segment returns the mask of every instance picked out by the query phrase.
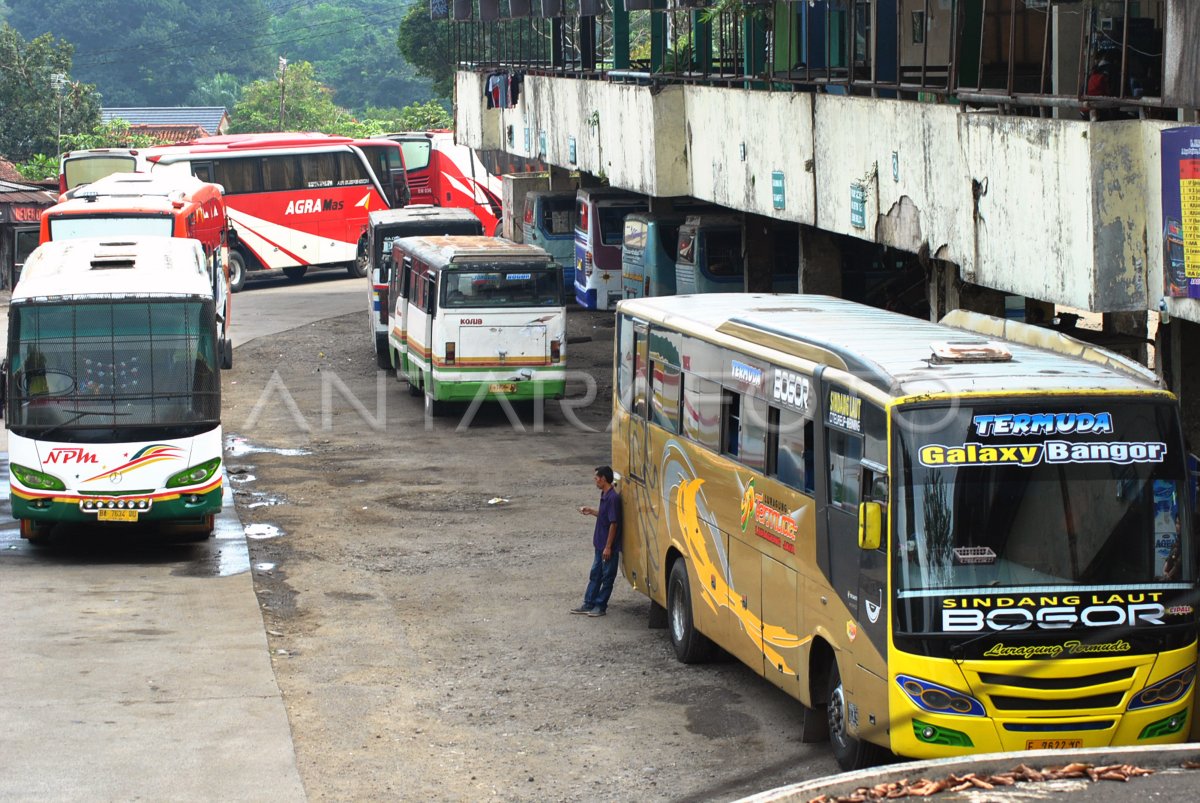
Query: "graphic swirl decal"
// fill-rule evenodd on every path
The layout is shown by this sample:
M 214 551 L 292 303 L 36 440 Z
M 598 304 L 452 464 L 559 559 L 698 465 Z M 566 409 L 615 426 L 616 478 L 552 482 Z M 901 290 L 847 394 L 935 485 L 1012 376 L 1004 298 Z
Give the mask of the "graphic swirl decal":
M 107 477 L 115 473 L 125 473 L 145 467 L 152 464 L 168 460 L 178 460 L 184 456 L 183 448 L 165 444 L 154 444 L 142 448 L 137 452 L 124 464 L 111 468 L 107 468 L 102 472 L 83 481 L 90 482 Z

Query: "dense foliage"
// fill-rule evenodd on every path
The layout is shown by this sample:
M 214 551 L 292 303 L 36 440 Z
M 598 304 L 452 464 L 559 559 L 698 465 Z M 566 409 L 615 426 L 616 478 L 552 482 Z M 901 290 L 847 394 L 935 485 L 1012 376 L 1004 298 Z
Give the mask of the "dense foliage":
M 99 122 L 99 102 L 93 87 L 71 80 L 73 46 L 46 34 L 27 42 L 9 25 L 1 24 L 0 32 L 0 153 L 15 161 L 24 161 L 39 153 L 57 153 L 59 131 L 66 133 L 90 130 Z

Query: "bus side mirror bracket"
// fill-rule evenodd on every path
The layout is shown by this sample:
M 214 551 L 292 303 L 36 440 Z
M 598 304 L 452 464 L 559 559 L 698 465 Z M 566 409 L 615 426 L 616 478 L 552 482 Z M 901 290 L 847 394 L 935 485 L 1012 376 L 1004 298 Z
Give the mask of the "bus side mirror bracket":
M 879 548 L 881 544 L 882 526 L 882 505 L 878 502 L 864 502 L 859 504 L 858 529 L 858 546 L 864 550 L 874 550 Z

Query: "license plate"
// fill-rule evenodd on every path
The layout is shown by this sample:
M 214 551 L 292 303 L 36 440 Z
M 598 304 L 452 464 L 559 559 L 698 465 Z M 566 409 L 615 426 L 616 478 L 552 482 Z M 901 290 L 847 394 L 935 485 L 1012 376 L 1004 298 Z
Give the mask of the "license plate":
M 513 394 L 516 390 L 516 383 L 491 383 L 488 392 L 494 394 Z
M 110 509 L 102 509 L 97 511 L 97 521 L 103 521 L 126 522 L 138 522 L 138 511 L 134 510 Z
M 1026 745 L 1026 750 L 1054 750 L 1081 749 L 1083 746 L 1083 739 L 1039 739 L 1035 740 L 1027 740 Z

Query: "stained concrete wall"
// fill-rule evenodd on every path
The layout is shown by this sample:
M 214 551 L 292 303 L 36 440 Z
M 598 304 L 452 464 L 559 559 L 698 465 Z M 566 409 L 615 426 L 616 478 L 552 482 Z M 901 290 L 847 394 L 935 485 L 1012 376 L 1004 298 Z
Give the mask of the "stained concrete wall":
M 1139 120 L 1094 123 L 1065 116 L 1057 119 L 1007 116 L 957 106 L 811 93 L 763 92 L 692 86 L 658 87 L 530 76 L 516 108 L 485 110 L 481 75 L 459 72 L 457 116 L 459 140 L 476 147 L 500 147 L 522 156 L 539 157 L 541 133 L 545 132 L 545 159 L 552 164 L 606 176 L 612 185 L 658 196 L 690 195 L 738 210 L 792 221 L 956 263 L 966 282 L 1047 302 L 1106 312 L 1157 309 L 1162 294 L 1158 131 L 1171 124 Z M 1173 315 L 1200 323 L 1200 301 L 1168 301 Z M 864 188 L 862 228 L 852 218 L 852 185 Z M 776 170 L 783 176 L 784 208 L 776 208 L 770 179 Z M 570 161 L 569 137 L 575 137 L 575 160 Z

